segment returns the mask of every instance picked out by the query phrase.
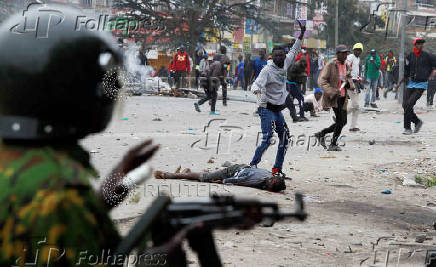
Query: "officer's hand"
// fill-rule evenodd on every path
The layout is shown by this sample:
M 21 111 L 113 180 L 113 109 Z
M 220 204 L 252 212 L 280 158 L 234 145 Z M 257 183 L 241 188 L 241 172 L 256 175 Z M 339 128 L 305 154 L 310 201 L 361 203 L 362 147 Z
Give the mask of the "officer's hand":
M 124 174 L 124 175 L 131 171 L 135 169 L 150 159 L 159 148 L 159 145 L 152 145 L 152 141 L 153 140 L 149 139 L 138 145 L 129 150 L 124 156 L 120 163 L 119 163 L 115 169 L 119 173 Z
M 100 198 L 106 207 L 111 208 L 121 203 L 128 194 L 129 189 L 125 187 L 122 182 L 127 173 L 137 168 L 144 163 L 149 160 L 158 149 L 160 147 L 157 145 L 152 145 L 152 140 L 147 140 L 142 143 L 129 150 L 125 155 L 121 162 L 113 169 L 108 179 L 104 180 L 101 185 L 100 192 Z

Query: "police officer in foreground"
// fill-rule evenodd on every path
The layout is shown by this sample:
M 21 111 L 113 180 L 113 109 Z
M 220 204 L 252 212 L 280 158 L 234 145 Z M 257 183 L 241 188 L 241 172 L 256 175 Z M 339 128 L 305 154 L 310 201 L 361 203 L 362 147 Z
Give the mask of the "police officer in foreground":
M 77 16 L 86 16 L 78 10 L 64 6 L 50 6 L 35 4 L 24 14 L 17 14 L 0 25 L 0 137 L 2 141 L 0 148 L 0 266 L 23 265 L 31 263 L 35 266 L 78 266 L 91 265 L 97 258 L 99 264 L 107 264 L 108 256 L 121 239 L 108 214 L 111 206 L 103 200 L 102 193 L 95 192 L 90 185 L 90 180 L 98 176 L 90 163 L 90 156 L 79 144 L 79 140 L 92 133 L 98 133 L 105 129 L 111 118 L 119 85 L 115 71 L 122 62 L 116 46 L 109 33 L 88 30 L 82 24 L 79 30 L 76 24 Z M 114 168 L 112 173 L 119 181 L 127 173 L 147 161 L 158 148 L 148 140 L 128 152 L 121 162 Z M 30 30 L 37 19 L 43 24 L 48 21 L 49 27 L 46 34 L 41 35 L 42 29 Z M 105 93 L 103 80 L 114 90 L 113 95 Z M 114 193 L 106 188 L 106 194 Z M 121 191 L 119 201 L 125 195 Z M 54 12 L 56 16 L 49 17 Z

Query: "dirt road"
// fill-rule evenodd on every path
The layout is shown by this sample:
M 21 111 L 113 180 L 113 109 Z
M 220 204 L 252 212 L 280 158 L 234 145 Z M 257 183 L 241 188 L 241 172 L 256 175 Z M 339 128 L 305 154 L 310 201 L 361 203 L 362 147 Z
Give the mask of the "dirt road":
M 412 136 L 402 136 L 402 109 L 393 99 L 380 101 L 379 106 L 386 111 L 381 113 L 361 113 L 359 123 L 360 133 L 349 133 L 347 124 L 341 140 L 343 151 L 331 153 L 314 144 L 311 135 L 332 123 L 329 113 L 322 113 L 319 118 L 310 118 L 309 122 L 293 124 L 288 112 L 283 111 L 294 139 L 285 158 L 284 171 L 293 179 L 287 181 L 287 190 L 281 194 L 234 186 L 206 185 L 184 181 L 161 181 L 151 180 L 136 189 L 135 197 L 113 210 L 112 216 L 124 234 L 136 220 L 120 220 L 141 215 L 158 192 L 168 192 L 175 200 L 204 199 L 212 192 L 232 194 L 241 197 L 254 197 L 266 200 L 278 201 L 283 209 L 292 209 L 294 192 L 299 191 L 306 196 L 309 219 L 303 223 L 285 221 L 268 228 L 258 226 L 252 231 L 220 231 L 215 233 L 217 245 L 225 266 L 385 266 L 386 258 L 390 266 L 421 266 L 428 248 L 436 248 L 436 231 L 432 225 L 436 218 L 436 187 L 426 189 L 419 186 L 403 186 L 404 177 L 415 180 L 416 176 L 423 178 L 436 176 L 436 111 L 426 111 L 423 101 L 418 104 L 418 110 L 425 123 L 421 132 Z M 259 140 L 260 119 L 252 115 L 256 104 L 230 101 L 228 107 L 217 106 L 222 116 L 209 116 L 208 112 L 196 113 L 193 108 L 194 100 L 151 96 L 129 97 L 124 106 L 123 116 L 116 118 L 104 133 L 89 137 L 82 143 L 93 152 L 93 163 L 104 177 L 127 149 L 145 138 L 151 138 L 162 147 L 150 164 L 156 169 L 174 172 L 179 165 L 196 170 L 215 170 L 227 161 L 234 163 L 248 163 L 253 155 L 256 144 Z M 266 152 L 259 167 L 270 169 L 275 160 L 276 144 Z M 423 243 L 415 243 L 417 235 L 425 235 Z M 197 258 L 191 253 L 189 257 L 193 266 L 197 264 Z M 391 194 L 381 194 L 386 190 L 391 190 Z M 207 163 L 212 158 L 213 163 Z

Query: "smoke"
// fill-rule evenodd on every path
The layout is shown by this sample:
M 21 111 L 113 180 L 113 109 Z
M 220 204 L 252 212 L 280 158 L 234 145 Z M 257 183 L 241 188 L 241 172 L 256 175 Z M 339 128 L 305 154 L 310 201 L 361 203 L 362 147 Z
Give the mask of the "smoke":
M 133 93 L 156 92 L 156 93 L 161 90 L 170 90 L 169 84 L 163 81 L 158 77 L 152 77 L 154 72 L 153 67 L 148 65 L 140 65 L 140 61 L 138 57 L 140 47 L 135 44 L 129 44 L 127 49 L 125 52 L 125 64 L 128 74 L 133 78 L 129 80 L 134 81 L 134 82 L 127 85 L 127 89 L 133 92 Z

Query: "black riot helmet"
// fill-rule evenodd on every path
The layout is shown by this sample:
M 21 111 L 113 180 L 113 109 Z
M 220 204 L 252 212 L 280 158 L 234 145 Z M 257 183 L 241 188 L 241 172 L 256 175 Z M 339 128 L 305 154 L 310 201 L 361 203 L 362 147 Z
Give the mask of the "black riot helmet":
M 62 5 L 53 5 L 35 3 L 28 6 L 24 12 L 14 15 L 0 25 L 0 138 L 10 140 L 80 139 L 89 134 L 102 131 L 110 121 L 115 104 L 114 97 L 120 88 L 116 71 L 122 63 L 116 43 L 109 32 L 104 32 L 101 20 L 89 16 L 78 9 Z M 105 86 L 109 86 L 116 93 L 107 94 Z

